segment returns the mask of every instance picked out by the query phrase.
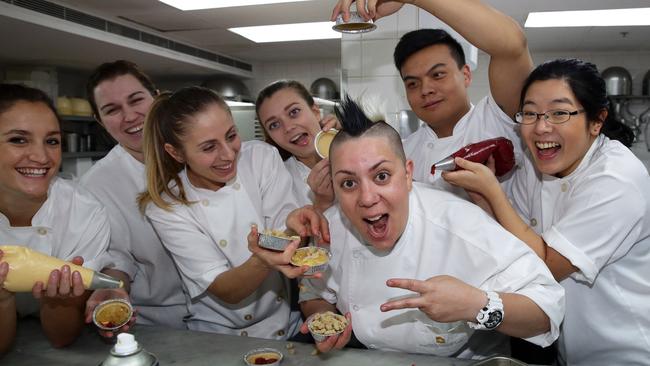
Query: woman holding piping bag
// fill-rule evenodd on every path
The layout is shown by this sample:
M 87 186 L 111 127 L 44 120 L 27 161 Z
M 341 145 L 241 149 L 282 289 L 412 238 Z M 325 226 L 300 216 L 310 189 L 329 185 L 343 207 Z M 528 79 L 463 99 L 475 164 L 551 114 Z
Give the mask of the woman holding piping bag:
M 56 177 L 61 163 L 61 129 L 57 115 L 50 99 L 45 93 L 37 89 L 11 84 L 0 84 L 0 170 L 4 172 L 0 176 L 0 244 L 19 244 L 54 257 L 80 264 L 96 270 L 101 269 L 100 256 L 106 249 L 110 232 L 106 215 L 102 206 L 86 190 L 71 182 Z M 5 254 L 0 252 L 0 280 L 3 284 L 0 295 L 1 322 L 0 351 L 7 351 L 14 339 L 17 315 L 39 314 L 44 333 L 53 346 L 62 347 L 72 342 L 80 333 L 84 324 L 83 315 L 89 292 L 85 291 L 80 273 L 76 271 L 72 272 L 67 265 L 51 272 L 47 283 L 35 282 L 31 293 L 11 293 L 4 288 L 4 283 L 10 271 L 8 263 L 1 261 Z

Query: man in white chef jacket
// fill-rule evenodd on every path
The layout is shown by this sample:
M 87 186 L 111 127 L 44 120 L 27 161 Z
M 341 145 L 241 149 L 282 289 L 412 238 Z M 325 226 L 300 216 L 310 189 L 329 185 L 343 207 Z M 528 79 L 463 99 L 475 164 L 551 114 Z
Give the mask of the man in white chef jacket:
M 500 136 L 506 137 L 513 142 L 517 164 L 523 158 L 522 147 L 513 117 L 519 109 L 519 95 L 525 79 L 532 69 L 532 61 L 528 51 L 524 32 L 512 18 L 479 1 L 467 0 L 424 0 L 418 2 L 417 6 L 433 15 L 452 28 L 472 44 L 490 56 L 488 71 L 490 94 L 483 98 L 474 106 L 469 99 L 468 90 L 472 81 L 472 73 L 466 61 L 462 46 L 443 29 L 420 29 L 404 34 L 394 49 L 394 63 L 403 81 L 406 97 L 411 108 L 423 123 L 418 129 L 404 140 L 404 149 L 407 157 L 414 162 L 413 177 L 415 181 L 431 183 L 436 187 L 452 192 L 462 197 L 467 197 L 463 189 L 450 185 L 441 178 L 440 173 L 430 175 L 430 166 L 469 144 Z M 367 19 L 372 18 L 376 20 L 397 12 L 406 1 L 367 0 L 367 11 L 364 1 L 357 1 L 357 11 Z M 345 12 L 353 0 L 340 0 L 333 13 Z M 506 192 L 510 192 L 511 173 L 504 177 Z
M 324 352 L 345 346 L 353 333 L 359 341 L 369 348 L 467 358 L 482 358 L 497 353 L 509 353 L 504 335 L 520 337 L 541 346 L 548 346 L 557 338 L 564 311 L 564 292 L 543 263 L 528 247 L 506 231 L 479 208 L 451 194 L 412 182 L 413 162 L 405 159 L 398 133 L 384 122 L 372 123 L 354 102 L 347 100 L 339 117 L 344 129 L 337 135 L 330 149 L 333 183 L 338 204 L 324 213 L 330 225 L 331 259 L 328 272 L 320 279 L 302 280 L 300 300 L 304 316 L 330 310 L 346 314 L 351 324 L 342 335 L 330 337 L 316 346 Z
M 151 225 L 139 211 L 136 201 L 137 195 L 146 190 L 145 169 L 142 147 L 142 130 L 145 117 L 158 92 L 151 80 L 133 63 L 123 60 L 101 64 L 93 73 L 87 82 L 87 93 L 96 119 L 118 143 L 104 158 L 100 160 L 81 178 L 80 183 L 95 195 L 107 210 L 111 229 L 111 239 L 107 254 L 114 264 L 105 272 L 123 279 L 130 287 L 131 302 L 137 309 L 137 323 L 162 325 L 185 329 L 184 317 L 188 315 L 187 302 L 178 272 L 170 256 L 163 246 Z

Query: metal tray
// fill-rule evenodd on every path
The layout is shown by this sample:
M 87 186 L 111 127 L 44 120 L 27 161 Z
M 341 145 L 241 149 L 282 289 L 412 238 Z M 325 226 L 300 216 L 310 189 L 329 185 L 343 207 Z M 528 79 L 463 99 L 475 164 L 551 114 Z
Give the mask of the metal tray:
M 514 359 L 502 356 L 494 356 L 496 357 L 491 357 L 487 359 L 481 360 L 470 365 L 474 366 L 527 366 L 527 364 L 521 361 Z

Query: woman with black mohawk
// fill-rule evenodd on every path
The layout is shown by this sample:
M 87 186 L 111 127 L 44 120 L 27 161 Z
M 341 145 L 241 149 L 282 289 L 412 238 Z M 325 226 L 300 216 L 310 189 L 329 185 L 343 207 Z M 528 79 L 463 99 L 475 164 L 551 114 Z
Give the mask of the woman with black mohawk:
M 413 162 L 406 159 L 398 133 L 384 121 L 373 123 L 353 100 L 346 98 L 337 115 L 343 126 L 330 147 L 330 158 L 335 195 L 339 203 L 325 212 L 330 228 L 332 256 L 328 272 L 320 279 L 304 280 L 300 298 L 302 310 L 305 316 L 324 311 L 338 311 L 348 317 L 349 325 L 344 332 L 316 344 L 321 352 L 344 347 L 353 335 L 368 348 L 469 358 L 482 358 L 496 353 L 509 354 L 505 335 L 525 338 L 538 345 L 549 346 L 557 337 L 564 310 L 564 292 L 541 261 L 479 208 L 449 193 L 428 188 L 412 181 Z M 307 326 L 303 325 L 301 331 L 306 334 Z

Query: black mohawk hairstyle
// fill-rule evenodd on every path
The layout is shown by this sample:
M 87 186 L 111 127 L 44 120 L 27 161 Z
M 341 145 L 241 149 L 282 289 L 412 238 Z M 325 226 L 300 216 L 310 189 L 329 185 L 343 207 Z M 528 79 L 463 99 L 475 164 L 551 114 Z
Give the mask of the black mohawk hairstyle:
M 342 130 L 352 137 L 358 137 L 373 126 L 374 122 L 369 119 L 361 107 L 352 99 L 348 96 L 346 96 L 343 102 L 336 108 L 335 112 L 336 116 L 341 123 Z

